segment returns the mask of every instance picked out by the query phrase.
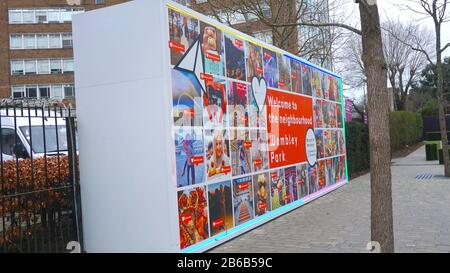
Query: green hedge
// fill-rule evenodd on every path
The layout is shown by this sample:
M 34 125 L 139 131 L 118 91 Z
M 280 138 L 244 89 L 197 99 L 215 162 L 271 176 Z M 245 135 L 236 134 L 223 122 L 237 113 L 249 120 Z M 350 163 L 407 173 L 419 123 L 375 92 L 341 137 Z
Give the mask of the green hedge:
M 367 170 L 370 168 L 369 157 L 369 135 L 367 125 L 356 121 L 346 122 L 347 157 L 349 176 L 351 176 L 359 172 Z M 419 114 L 403 111 L 396 112 L 392 112 L 390 118 L 390 127 L 391 151 L 395 151 L 403 148 L 407 145 L 413 145 L 419 142 L 422 136 L 422 118 Z
M 369 169 L 369 140 L 368 127 L 363 123 L 354 121 L 346 123 L 346 136 L 347 158 L 349 177 L 359 172 L 364 171 Z
M 441 136 L 440 132 L 427 132 L 425 135 L 425 140 L 428 141 L 441 141 Z M 450 132 L 447 132 L 447 137 L 450 141 Z
M 391 150 L 394 151 L 401 149 L 408 145 L 413 145 L 420 141 L 422 137 L 422 118 L 420 114 L 411 112 L 403 111 L 397 111 L 391 113 L 390 118 L 390 130 L 391 146 Z

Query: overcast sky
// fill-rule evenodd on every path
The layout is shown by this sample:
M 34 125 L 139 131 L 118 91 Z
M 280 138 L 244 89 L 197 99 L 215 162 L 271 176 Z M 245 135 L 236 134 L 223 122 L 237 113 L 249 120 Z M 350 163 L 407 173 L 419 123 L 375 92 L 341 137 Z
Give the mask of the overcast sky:
M 405 0 L 377 0 L 380 15 L 382 22 L 384 18 L 396 19 L 399 18 L 400 20 L 406 22 L 411 21 L 419 22 L 421 25 L 426 27 L 430 32 L 434 33 L 434 25 L 431 17 L 426 16 L 419 14 L 417 14 L 401 6 L 415 1 Z M 347 3 L 342 7 L 345 11 L 345 13 L 350 13 L 355 23 L 359 21 L 359 13 L 358 6 L 354 2 L 354 0 L 346 0 Z M 450 42 L 450 23 L 445 23 L 442 27 L 441 33 L 442 39 L 442 47 L 446 44 Z M 356 89 L 352 90 L 345 90 L 344 93 L 345 96 L 355 99 L 361 98 L 364 90 Z M 450 56 L 450 47 L 443 54 L 443 56 Z M 416 6 L 417 10 L 421 10 L 421 6 Z M 450 17 L 450 8 L 449 9 L 448 13 Z
M 418 22 L 422 25 L 425 25 L 428 29 L 434 33 L 434 25 L 433 21 L 430 17 L 415 13 L 414 12 L 398 6 L 404 4 L 406 4 L 415 1 L 401 0 L 378 0 L 379 12 L 381 17 L 383 18 L 387 16 L 390 18 L 399 18 L 406 21 L 413 20 Z M 442 37 L 442 47 L 450 41 L 450 23 L 444 23 L 442 29 L 441 33 Z M 450 49 L 448 49 L 444 52 L 444 56 L 450 56 Z M 420 5 L 416 4 L 414 8 L 421 11 L 423 10 Z M 450 8 L 449 6 L 447 13 L 450 17 Z

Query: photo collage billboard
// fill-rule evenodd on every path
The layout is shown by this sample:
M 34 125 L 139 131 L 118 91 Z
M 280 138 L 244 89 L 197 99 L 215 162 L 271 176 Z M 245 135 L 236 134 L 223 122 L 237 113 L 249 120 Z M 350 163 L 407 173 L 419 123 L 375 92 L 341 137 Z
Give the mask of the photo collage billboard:
M 341 79 L 281 51 L 244 37 L 208 20 L 199 19 L 185 10 L 168 6 L 168 20 L 173 113 L 173 118 L 180 241 L 181 250 L 194 246 L 203 241 L 227 232 L 245 223 L 338 184 L 346 181 L 345 146 L 342 109 Z

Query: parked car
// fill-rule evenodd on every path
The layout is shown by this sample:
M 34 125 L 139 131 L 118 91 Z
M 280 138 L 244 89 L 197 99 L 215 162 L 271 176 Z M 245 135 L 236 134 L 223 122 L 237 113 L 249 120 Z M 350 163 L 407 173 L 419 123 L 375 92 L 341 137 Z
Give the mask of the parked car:
M 46 155 L 50 156 L 60 154 L 67 154 L 68 149 L 66 125 L 66 120 L 58 113 L 51 111 L 33 110 L 29 112 L 26 110 L 16 109 L 14 115 L 14 109 L 2 110 L 0 112 L 1 121 L 0 119 L 1 134 L 0 141 L 1 160 L 4 161 L 15 159 L 16 157 L 20 159 L 33 157 L 34 158 L 42 157 Z

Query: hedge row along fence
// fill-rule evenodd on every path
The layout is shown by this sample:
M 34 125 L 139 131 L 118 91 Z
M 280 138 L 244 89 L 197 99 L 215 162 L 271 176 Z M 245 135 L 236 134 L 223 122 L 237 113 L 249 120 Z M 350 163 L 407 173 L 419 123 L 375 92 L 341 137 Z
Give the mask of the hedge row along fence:
M 370 166 L 369 155 L 369 134 L 367 125 L 359 122 L 352 121 L 346 123 L 347 156 L 349 176 L 351 177 L 363 171 L 369 170 Z M 390 125 L 391 151 L 397 151 L 407 146 L 405 145 L 413 145 L 419 142 L 422 137 L 422 118 L 420 114 L 404 111 L 397 111 L 390 114 Z
M 368 127 L 363 123 L 354 121 L 346 123 L 346 136 L 347 158 L 349 176 L 351 177 L 358 173 L 369 169 L 369 138 Z
M 411 112 L 403 111 L 399 111 L 395 112 L 392 112 L 390 116 L 390 127 L 391 149 L 392 151 L 396 151 L 401 149 L 409 145 L 413 145 L 419 142 L 422 138 L 422 126 L 423 128 L 422 118 L 420 114 Z
M 12 251 L 23 249 L 22 244 L 39 241 L 46 242 L 52 235 L 60 238 L 71 235 L 63 234 L 53 234 L 57 225 L 65 225 L 70 222 L 63 220 L 71 213 L 73 196 L 71 191 L 72 183 L 69 160 L 68 156 L 49 156 L 45 158 L 28 159 L 14 160 L 2 162 L 0 186 L 0 219 L 2 223 L 0 235 L 0 250 Z M 54 239 L 55 244 L 47 243 L 44 252 L 49 252 L 62 246 L 56 246 L 58 240 Z M 30 252 L 36 252 L 41 251 L 31 246 Z M 25 230 L 33 230 L 25 234 Z

